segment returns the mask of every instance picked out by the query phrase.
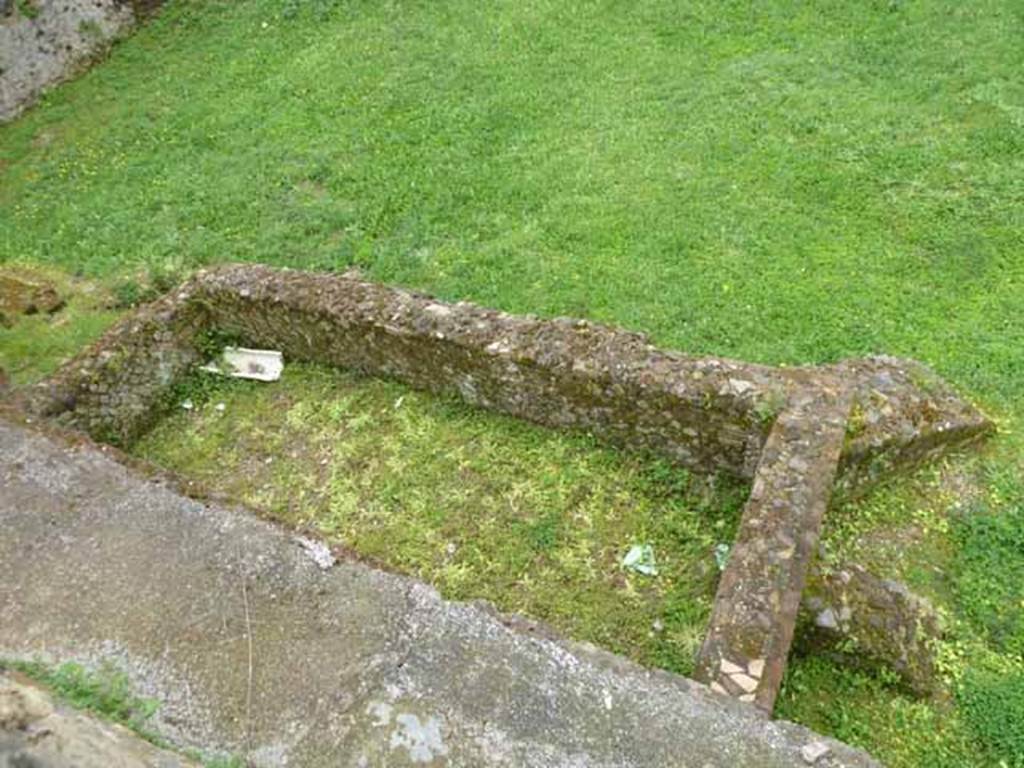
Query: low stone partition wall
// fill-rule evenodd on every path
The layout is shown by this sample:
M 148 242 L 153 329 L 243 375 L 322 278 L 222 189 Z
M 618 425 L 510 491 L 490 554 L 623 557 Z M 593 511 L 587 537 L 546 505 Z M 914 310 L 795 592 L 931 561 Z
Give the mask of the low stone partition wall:
M 917 696 L 925 697 L 936 693 L 937 685 L 935 643 L 941 636 L 942 630 L 938 614 L 927 600 L 911 593 L 903 583 L 878 578 L 859 565 L 847 563 L 829 570 L 815 563 L 808 575 L 803 597 L 801 624 L 797 642 L 799 652 L 824 654 L 865 669 L 885 668 L 897 675 L 903 688 Z
M 62 417 L 89 433 L 127 443 L 147 428 L 168 389 L 193 360 L 201 332 L 214 330 L 237 337 L 241 343 L 280 349 L 287 359 L 325 363 L 397 378 L 417 388 L 456 393 L 470 403 L 550 426 L 585 430 L 625 448 L 651 450 L 698 472 L 723 472 L 751 480 L 772 424 L 795 394 L 818 386 L 823 377 L 838 380 L 853 396 L 839 468 L 839 484 L 852 490 L 871 483 L 898 466 L 915 463 L 988 433 L 992 423 L 924 366 L 913 361 L 876 357 L 811 368 L 780 368 L 709 357 L 694 357 L 653 347 L 643 335 L 579 320 L 516 316 L 467 303 L 447 304 L 417 293 L 343 276 L 240 265 L 203 271 L 167 297 L 132 314 L 38 388 L 32 396 L 36 409 Z M 144 370 L 161 369 L 160 382 L 145 379 Z M 169 362 L 175 348 L 184 356 L 180 365 Z
M 229 266 L 201 272 L 176 291 L 119 323 L 95 344 L 25 396 L 24 407 L 109 441 L 128 444 L 158 417 L 175 386 L 206 353 L 208 334 L 226 335 L 245 345 L 281 349 L 286 360 L 319 362 L 396 378 L 420 389 L 460 395 L 466 402 L 553 427 L 583 430 L 625 448 L 656 452 L 697 472 L 723 472 L 754 481 L 736 542 L 721 580 L 708 636 L 698 660 L 698 677 L 720 691 L 771 710 L 787 660 L 807 576 L 832 491 L 857 492 L 899 467 L 914 464 L 988 434 L 992 423 L 927 368 L 912 361 L 877 356 L 820 367 L 774 367 L 660 350 L 638 334 L 578 320 L 515 316 L 466 303 L 448 304 L 424 295 L 343 276 L 245 266 Z M 893 647 L 875 639 L 873 649 L 882 656 Z M 852 592 L 839 600 L 858 603 L 856 579 Z
M 174 293 L 146 306 L 115 325 L 95 344 L 24 396 L 23 407 L 30 412 L 60 420 L 100 441 L 124 445 L 140 434 L 163 413 L 168 396 L 196 365 L 203 362 L 202 336 L 208 327 L 208 317 L 202 308 L 187 301 L 185 293 Z
M 814 554 L 831 493 L 851 403 L 851 393 L 837 381 L 823 378 L 819 387 L 800 394 L 777 419 L 766 443 L 727 567 L 722 574 L 712 612 L 708 632 L 697 659 L 697 678 L 709 683 L 713 690 L 750 702 L 770 713 L 783 679 L 809 564 Z

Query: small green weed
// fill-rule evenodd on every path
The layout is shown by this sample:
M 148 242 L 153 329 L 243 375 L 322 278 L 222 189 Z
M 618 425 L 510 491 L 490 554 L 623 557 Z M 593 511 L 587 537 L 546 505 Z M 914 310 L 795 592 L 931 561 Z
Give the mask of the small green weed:
M 115 306 L 122 309 L 127 309 L 135 307 L 155 297 L 148 289 L 143 287 L 138 281 L 129 278 L 120 281 L 114 285 L 112 291 L 115 301 Z
M 34 0 L 15 0 L 15 5 L 21 15 L 29 19 L 35 19 L 42 12 Z
M 242 346 L 243 339 L 237 334 L 217 329 L 206 329 L 201 332 L 197 341 L 198 350 L 203 358 L 207 360 L 215 360 L 227 346 Z
M 112 289 L 116 307 L 122 309 L 132 308 L 144 303 L 152 301 L 178 285 L 184 280 L 185 274 L 180 264 L 172 260 L 149 266 L 141 273 L 118 280 Z
M 68 662 L 55 666 L 36 661 L 0 661 L 0 671 L 5 668 L 18 671 L 49 688 L 56 697 L 77 709 L 85 710 L 132 729 L 142 738 L 161 748 L 169 748 L 168 743 L 149 728 L 148 723 L 160 706 L 156 700 L 135 696 L 125 674 L 112 665 L 105 665 L 96 670 L 90 670 L 76 663 Z M 184 753 L 203 764 L 204 768 L 245 768 L 246 762 L 237 755 L 212 757 L 191 748 Z
M 756 402 L 754 408 L 754 412 L 758 419 L 764 424 L 768 424 L 774 421 L 781 412 L 784 407 L 786 402 L 784 393 L 777 390 L 771 390 Z
M 130 727 L 144 735 L 146 722 L 155 714 L 158 705 L 156 701 L 135 696 L 126 675 L 112 666 L 105 666 L 93 671 L 73 662 L 67 662 L 55 667 L 39 662 L 8 661 L 1 665 L 18 671 L 51 688 L 57 696 L 75 708 L 91 711 L 106 718 Z

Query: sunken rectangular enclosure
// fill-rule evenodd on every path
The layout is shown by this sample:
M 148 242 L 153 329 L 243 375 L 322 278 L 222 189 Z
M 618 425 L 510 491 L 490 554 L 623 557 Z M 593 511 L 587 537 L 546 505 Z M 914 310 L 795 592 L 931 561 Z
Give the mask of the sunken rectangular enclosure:
M 281 350 L 287 360 L 323 363 L 395 378 L 424 390 L 456 393 L 467 402 L 552 427 L 584 430 L 624 448 L 652 451 L 697 472 L 724 472 L 753 482 L 737 536 L 720 581 L 707 633 L 697 661 L 697 677 L 716 691 L 771 712 L 782 680 L 800 607 L 840 619 L 825 623 L 856 638 L 860 652 L 891 664 L 913 689 L 926 689 L 930 668 L 927 638 L 939 630 L 922 601 L 852 565 L 837 572 L 823 572 L 813 565 L 823 518 L 834 490 L 855 494 L 890 473 L 990 433 L 993 424 L 921 363 L 886 357 L 858 359 L 820 367 L 772 367 L 710 357 L 694 357 L 655 348 L 641 335 L 580 320 L 516 316 L 466 303 L 444 303 L 424 295 L 346 276 L 238 265 L 202 271 L 173 292 L 127 317 L 55 374 L 22 395 L 28 411 L 59 420 L 100 440 L 126 444 L 142 433 L 164 410 L 177 383 L 211 355 L 211 338 L 230 338 L 244 344 Z

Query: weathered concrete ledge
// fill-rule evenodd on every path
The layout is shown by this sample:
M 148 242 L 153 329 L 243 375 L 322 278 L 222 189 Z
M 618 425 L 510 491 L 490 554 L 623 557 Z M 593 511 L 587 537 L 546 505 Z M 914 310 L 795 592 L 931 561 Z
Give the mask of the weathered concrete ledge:
M 80 73 L 105 53 L 112 43 L 126 34 L 143 18 L 161 4 L 162 0 L 16 0 L 0 0 L 0 123 L 12 119 L 33 103 L 45 89 Z
M 241 511 L 197 503 L 140 476 L 87 442 L 70 445 L 0 419 L 0 656 L 118 664 L 143 694 L 162 702 L 154 726 L 175 744 L 244 754 L 254 766 L 307 765 L 372 766 L 384 765 L 521 766 L 631 768 L 683 765 L 705 768 L 804 768 L 812 762 L 819 768 L 876 766 L 866 754 L 792 724 L 764 719 L 753 708 L 715 696 L 704 687 L 673 675 L 645 670 L 621 658 L 513 628 L 477 606 L 446 602 L 420 583 L 345 561 L 323 570 L 289 534 Z

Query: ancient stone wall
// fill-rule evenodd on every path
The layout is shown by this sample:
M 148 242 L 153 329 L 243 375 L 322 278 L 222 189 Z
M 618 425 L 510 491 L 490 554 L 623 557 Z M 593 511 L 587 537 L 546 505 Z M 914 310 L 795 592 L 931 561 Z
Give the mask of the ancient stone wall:
M 859 565 L 847 563 L 835 568 L 813 567 L 805 586 L 802 607 L 803 616 L 797 643 L 800 652 L 824 654 L 838 658 L 844 663 L 868 669 L 884 668 L 896 674 L 905 689 L 919 697 L 934 694 L 938 685 L 936 670 L 936 642 L 943 632 L 937 613 L 927 600 L 911 593 L 903 583 L 878 578 Z
M 184 300 L 183 295 L 175 293 L 154 302 L 116 324 L 98 342 L 24 396 L 26 409 L 46 417 L 57 417 L 98 440 L 124 445 L 140 434 L 161 416 L 166 397 L 195 365 L 202 362 L 201 341 L 206 319 L 201 308 Z
M 0 0 L 0 122 L 12 119 L 36 100 L 44 89 L 78 74 L 105 52 L 112 42 L 130 31 L 146 12 L 159 4 L 150 0 L 131 2 L 127 0 Z
M 285 359 L 320 362 L 398 378 L 418 388 L 458 394 L 470 403 L 550 426 L 581 429 L 625 447 L 656 451 L 681 465 L 701 471 L 722 471 L 751 480 L 771 425 L 796 394 L 814 388 L 822 378 L 835 379 L 853 395 L 839 469 L 841 488 L 853 488 L 874 481 L 893 469 L 986 434 L 992 424 L 925 367 L 915 362 L 882 357 L 854 360 L 817 368 L 778 368 L 717 358 L 693 357 L 656 348 L 642 335 L 578 320 L 515 316 L 466 303 L 448 304 L 420 294 L 347 277 L 252 266 L 229 266 L 202 272 L 156 305 L 142 308 L 44 384 L 36 394 L 37 405 L 50 413 L 62 412 L 79 427 L 129 440 L 147 426 L 143 401 L 155 398 L 161 388 L 119 375 L 104 384 L 111 346 L 119 349 L 118 360 L 152 355 L 152 341 L 141 328 L 176 328 L 160 355 L 170 355 L 168 344 L 190 349 L 199 330 L 216 330 L 235 335 L 244 344 L 282 349 Z M 79 394 L 109 386 L 134 407 L 126 410 Z M 170 316 L 190 318 L 181 325 L 167 321 Z
M 900 466 L 914 463 L 987 434 L 992 423 L 930 371 L 916 362 L 878 357 L 819 367 L 779 368 L 659 350 L 640 335 L 583 321 L 515 316 L 465 303 L 447 304 L 419 294 L 346 277 L 251 266 L 230 266 L 200 273 L 178 290 L 131 316 L 26 396 L 26 406 L 106 440 L 129 443 L 155 419 L 175 386 L 206 353 L 205 333 L 227 334 L 244 344 L 281 350 L 285 359 L 318 362 L 394 377 L 420 389 L 457 394 L 470 403 L 554 427 L 583 430 L 628 448 L 659 452 L 680 465 L 702 472 L 725 472 L 754 481 L 730 558 L 722 575 L 707 636 L 698 660 L 697 677 L 719 691 L 771 711 L 785 668 L 822 523 L 833 489 L 857 491 Z M 839 631 L 859 635 L 866 653 L 880 659 L 896 653 L 896 668 L 913 685 L 929 669 L 926 648 L 918 639 L 935 636 L 931 624 L 894 642 L 871 631 L 876 626 L 905 629 L 873 614 L 893 608 L 916 617 L 916 603 L 873 590 L 874 580 L 855 577 L 843 582 L 821 576 L 817 595 L 842 615 L 844 606 L 858 621 L 844 619 Z
M 799 394 L 775 422 L 764 449 L 732 551 L 718 587 L 707 634 L 697 660 L 697 678 L 709 683 L 714 690 L 753 703 L 770 713 L 781 684 L 789 654 L 808 568 L 815 552 L 825 511 L 829 503 L 851 401 L 850 393 L 835 380 L 823 380 L 818 387 Z
M 656 349 L 638 334 L 571 319 L 542 320 L 484 309 L 468 303 L 446 304 L 418 294 L 353 279 L 246 267 L 209 272 L 195 283 L 195 300 L 205 306 L 212 325 L 256 345 L 283 350 L 286 359 L 321 362 L 397 378 L 420 389 L 456 393 L 469 403 L 550 426 L 582 429 L 620 445 L 659 452 L 686 466 L 750 477 L 772 419 L 772 408 L 785 401 L 788 384 L 766 367 L 710 358 L 694 358 Z

